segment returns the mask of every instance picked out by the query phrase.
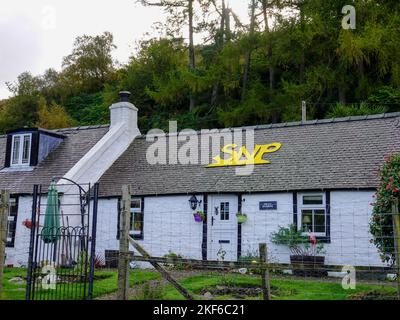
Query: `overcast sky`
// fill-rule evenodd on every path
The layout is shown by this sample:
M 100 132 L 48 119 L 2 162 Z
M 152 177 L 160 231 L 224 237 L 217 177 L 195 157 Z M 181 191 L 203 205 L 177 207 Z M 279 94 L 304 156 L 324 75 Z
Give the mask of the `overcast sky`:
M 127 62 L 135 47 L 135 41 L 141 39 L 145 33 L 155 33 L 152 27 L 155 21 L 164 21 L 164 16 L 161 9 L 156 7 L 143 7 L 132 0 L 13 0 L 3 2 L 0 7 L 0 99 L 7 98 L 10 94 L 5 84 L 6 81 L 14 81 L 21 72 L 28 71 L 36 75 L 51 67 L 60 70 L 62 58 L 71 52 L 74 40 L 77 36 L 85 34 L 96 35 L 108 31 L 113 32 L 115 44 L 119 47 L 114 51 L 114 57 L 121 63 Z M 230 6 L 246 21 L 248 0 L 230 0 Z

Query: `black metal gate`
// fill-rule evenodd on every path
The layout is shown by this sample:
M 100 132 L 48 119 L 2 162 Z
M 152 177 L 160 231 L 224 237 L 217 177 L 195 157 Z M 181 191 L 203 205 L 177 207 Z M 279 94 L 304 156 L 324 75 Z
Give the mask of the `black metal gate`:
M 58 225 L 49 228 L 45 223 L 49 199 L 47 190 L 43 190 L 41 185 L 35 185 L 33 191 L 32 218 L 25 225 L 31 229 L 26 294 L 26 300 L 81 300 L 92 299 L 95 261 L 96 231 L 99 184 L 83 184 L 79 185 L 71 180 L 64 178 L 54 178 L 53 181 L 59 180 L 55 188 L 59 189 L 57 196 L 57 213 Z M 48 239 L 49 231 L 54 237 Z

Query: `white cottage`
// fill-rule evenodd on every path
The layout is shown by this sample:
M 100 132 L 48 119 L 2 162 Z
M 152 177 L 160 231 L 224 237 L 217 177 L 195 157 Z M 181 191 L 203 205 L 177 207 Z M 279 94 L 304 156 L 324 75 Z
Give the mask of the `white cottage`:
M 260 242 L 267 242 L 272 261 L 289 262 L 289 249 L 271 244 L 271 234 L 281 226 L 295 225 L 298 229 L 316 237 L 317 241 L 324 244 L 325 263 L 335 265 L 382 266 L 379 253 L 370 240 L 369 223 L 374 193 L 378 182 L 377 171 L 388 154 L 400 152 L 400 113 L 264 125 L 197 132 L 189 131 L 165 134 L 157 132 L 141 136 L 137 123 L 137 109 L 128 101 L 129 93 L 121 92 L 121 101 L 110 107 L 111 125 L 70 128 L 50 131 L 37 128 L 14 130 L 0 137 L 0 163 L 5 165 L 0 171 L 0 189 L 9 189 L 12 195 L 7 242 L 7 265 L 27 265 L 30 230 L 21 223 L 31 216 L 33 184 L 48 185 L 54 176 L 67 178 L 80 183 L 100 183 L 96 253 L 109 259 L 118 249 L 121 185 L 132 184 L 133 194 L 131 205 L 132 218 L 131 233 L 154 257 L 172 253 L 188 258 L 210 260 L 236 260 L 243 256 L 255 255 Z M 205 221 L 195 222 L 193 214 L 200 210 L 206 217 Z M 240 211 L 248 216 L 246 223 L 238 223 L 236 215 Z

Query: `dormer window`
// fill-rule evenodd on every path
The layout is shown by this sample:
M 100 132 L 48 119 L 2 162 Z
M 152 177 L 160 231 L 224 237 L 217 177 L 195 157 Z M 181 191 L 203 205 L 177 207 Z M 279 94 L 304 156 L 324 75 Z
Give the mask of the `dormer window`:
M 11 166 L 29 166 L 30 162 L 31 149 L 32 139 L 32 134 L 16 134 L 12 136 L 11 162 Z
M 38 128 L 24 128 L 7 132 L 7 141 L 4 168 L 1 170 L 22 171 L 30 171 L 42 161 L 57 148 L 66 136 L 63 135 L 57 132 Z

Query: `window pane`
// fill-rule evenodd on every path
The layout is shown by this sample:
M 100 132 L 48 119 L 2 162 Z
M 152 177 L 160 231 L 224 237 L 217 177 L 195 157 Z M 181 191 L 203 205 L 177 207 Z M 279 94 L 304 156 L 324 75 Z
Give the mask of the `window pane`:
M 221 202 L 220 205 L 220 220 L 229 220 L 229 202 Z
M 307 195 L 303 196 L 303 204 L 306 205 L 322 205 L 323 203 L 323 196 L 321 195 Z
M 22 163 L 22 164 L 26 164 L 29 163 L 29 159 L 30 147 L 31 142 L 30 135 L 26 135 L 24 136 L 23 145 Z
M 6 237 L 7 243 L 7 247 L 14 247 L 14 243 L 16 230 L 17 208 L 16 198 L 11 198 L 9 204 L 10 204 L 9 209 L 9 213 L 7 221 L 7 233 Z
M 302 231 L 305 232 L 312 232 L 312 210 L 302 210 Z
M 314 210 L 314 232 L 323 233 L 325 233 L 325 210 Z
M 141 211 L 141 199 L 139 198 L 132 198 L 131 201 L 131 207 L 130 211 L 131 211 L 130 232 L 131 235 L 138 236 L 140 239 L 142 236 L 142 232 L 143 226 L 142 228 L 143 222 L 143 215 Z
M 140 213 L 135 213 L 134 216 L 134 221 L 133 230 L 138 231 L 140 231 L 141 233 L 142 227 L 142 214 Z
M 140 212 L 135 212 L 131 214 L 130 227 L 130 232 L 128 232 L 132 235 L 141 235 L 143 227 L 142 228 L 143 222 L 143 214 Z
M 12 164 L 18 164 L 19 162 L 20 143 L 20 136 L 14 136 L 13 141 L 12 161 Z
M 15 235 L 15 229 L 16 225 L 15 221 L 15 217 L 11 216 L 8 217 L 7 230 L 7 242 L 11 242 Z
M 136 209 L 131 211 L 138 211 L 136 210 L 141 208 L 141 199 L 132 199 L 131 204 L 131 209 Z

